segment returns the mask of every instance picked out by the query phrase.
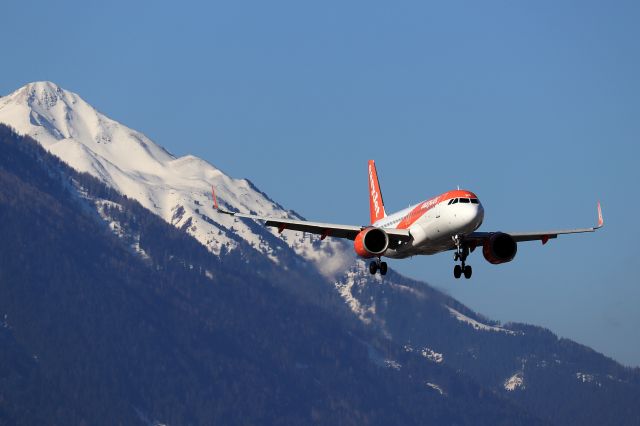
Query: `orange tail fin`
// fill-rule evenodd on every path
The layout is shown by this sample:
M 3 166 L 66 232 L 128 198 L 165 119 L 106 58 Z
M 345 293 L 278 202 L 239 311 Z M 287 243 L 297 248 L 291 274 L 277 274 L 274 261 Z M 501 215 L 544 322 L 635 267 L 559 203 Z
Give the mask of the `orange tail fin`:
M 369 160 L 368 165 L 369 194 L 370 204 L 370 219 L 372 224 L 386 216 L 385 210 L 376 169 L 374 160 Z

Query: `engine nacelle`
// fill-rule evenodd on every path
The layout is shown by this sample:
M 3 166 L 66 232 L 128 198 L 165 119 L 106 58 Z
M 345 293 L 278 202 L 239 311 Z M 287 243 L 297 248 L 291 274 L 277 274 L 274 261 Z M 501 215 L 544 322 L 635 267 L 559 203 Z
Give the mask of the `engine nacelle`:
M 355 238 L 354 243 L 355 252 L 361 257 L 365 258 L 369 258 L 383 255 L 386 251 L 389 245 L 389 238 L 386 232 L 382 229 L 373 227 L 369 227 L 361 231 Z
M 509 234 L 497 232 L 486 240 L 483 245 L 483 254 L 486 260 L 492 264 L 500 264 L 512 261 L 517 252 L 517 243 Z

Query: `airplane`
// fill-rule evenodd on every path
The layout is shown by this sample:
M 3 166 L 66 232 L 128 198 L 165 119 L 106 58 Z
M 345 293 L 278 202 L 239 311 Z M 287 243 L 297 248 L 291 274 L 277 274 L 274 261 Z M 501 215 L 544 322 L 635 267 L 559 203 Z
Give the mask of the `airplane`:
M 369 160 L 368 169 L 370 225 L 344 225 L 262 216 L 228 211 L 219 207 L 213 186 L 212 189 L 213 207 L 220 213 L 264 222 L 266 226 L 277 227 L 280 234 L 285 230 L 300 231 L 320 235 L 322 240 L 329 237 L 353 240 L 355 253 L 363 259 L 373 259 L 369 264 L 369 271 L 373 276 L 379 271 L 382 276 L 387 274 L 387 262 L 381 261 L 382 257 L 401 259 L 417 255 L 429 255 L 454 250 L 454 262 L 461 262 L 454 266 L 453 273 L 456 280 L 463 275 L 468 280 L 472 275 L 472 267 L 466 263 L 467 256 L 480 246 L 484 257 L 490 264 L 500 264 L 512 261 L 516 255 L 518 242 L 541 240 L 543 245 L 560 235 L 595 231 L 604 225 L 601 207 L 597 202 L 598 223 L 596 227 L 565 230 L 553 230 L 538 232 L 476 232 L 484 220 L 484 209 L 478 197 L 471 191 L 458 189 L 449 191 L 389 215 L 386 213 L 374 160 Z

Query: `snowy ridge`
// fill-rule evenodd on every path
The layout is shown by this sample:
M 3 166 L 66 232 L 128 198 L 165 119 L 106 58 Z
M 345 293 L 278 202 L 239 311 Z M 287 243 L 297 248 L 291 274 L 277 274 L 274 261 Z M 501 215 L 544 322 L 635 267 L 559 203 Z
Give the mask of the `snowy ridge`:
M 13 127 L 18 133 L 31 136 L 46 149 L 79 171 L 89 173 L 125 195 L 136 200 L 171 224 L 188 232 L 215 254 L 236 249 L 238 236 L 276 263 L 280 262 L 279 252 L 288 246 L 297 254 L 314 263 L 322 274 L 331 278 L 342 276 L 345 270 L 354 263 L 352 251 L 343 241 L 328 239 L 320 244 L 318 240 L 299 232 L 289 232 L 279 236 L 276 230 L 264 227 L 254 222 L 219 214 L 212 207 L 210 191 L 214 185 L 221 205 L 228 209 L 265 215 L 295 218 L 300 217 L 274 203 L 245 179 L 234 179 L 200 158 L 190 155 L 177 158 L 140 133 L 112 120 L 94 109 L 78 95 L 65 90 L 50 82 L 37 82 L 28 84 L 0 100 L 0 121 Z
M 449 311 L 456 319 L 460 321 L 468 324 L 477 330 L 489 331 L 496 332 L 502 332 L 511 335 L 516 335 L 522 332 L 515 333 L 515 331 L 500 327 L 488 325 L 475 320 L 467 316 L 448 306 L 446 307 Z

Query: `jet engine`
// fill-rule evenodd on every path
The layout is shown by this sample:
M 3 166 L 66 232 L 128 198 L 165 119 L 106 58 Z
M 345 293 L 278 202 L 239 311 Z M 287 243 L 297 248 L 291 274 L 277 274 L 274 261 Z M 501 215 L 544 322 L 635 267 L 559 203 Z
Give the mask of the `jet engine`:
M 486 260 L 492 264 L 500 264 L 512 261 L 517 252 L 517 243 L 509 234 L 497 232 L 484 241 L 483 248 L 483 254 Z
M 370 227 L 361 231 L 355 238 L 354 243 L 355 252 L 361 257 L 365 258 L 369 258 L 383 255 L 386 251 L 389 245 L 389 238 L 386 232 L 382 229 L 374 227 Z

